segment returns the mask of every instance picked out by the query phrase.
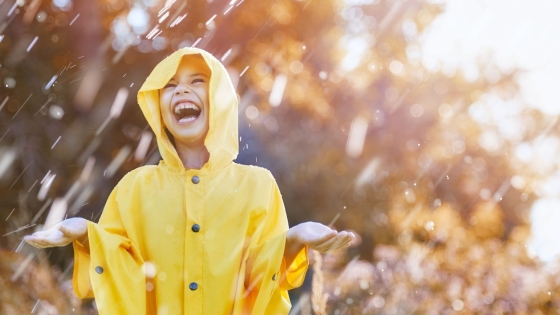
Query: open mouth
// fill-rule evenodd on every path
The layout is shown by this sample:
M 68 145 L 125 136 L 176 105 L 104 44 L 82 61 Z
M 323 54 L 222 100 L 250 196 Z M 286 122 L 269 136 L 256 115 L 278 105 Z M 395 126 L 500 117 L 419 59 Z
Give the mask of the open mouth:
M 176 118 L 179 123 L 186 123 L 191 122 L 197 119 L 201 113 L 200 108 L 195 104 L 189 101 L 181 102 L 175 106 L 174 110 L 174 114 Z

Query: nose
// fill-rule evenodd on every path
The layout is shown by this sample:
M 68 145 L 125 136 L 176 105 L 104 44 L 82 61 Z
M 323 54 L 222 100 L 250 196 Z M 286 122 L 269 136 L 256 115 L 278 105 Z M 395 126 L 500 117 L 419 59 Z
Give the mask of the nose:
M 182 85 L 178 85 L 175 91 L 175 95 L 180 95 L 184 93 L 190 93 L 190 89 L 184 85 L 180 84 Z

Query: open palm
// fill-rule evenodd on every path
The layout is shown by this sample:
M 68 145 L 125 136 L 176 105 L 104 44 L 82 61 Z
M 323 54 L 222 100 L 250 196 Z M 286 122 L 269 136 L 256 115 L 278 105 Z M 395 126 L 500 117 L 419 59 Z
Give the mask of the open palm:
M 354 238 L 354 233 L 345 231 L 338 232 L 322 224 L 314 222 L 306 222 L 293 227 L 297 241 L 308 246 L 310 248 L 323 253 L 330 252 L 342 248 L 347 247 Z
M 84 236 L 87 232 L 87 221 L 82 218 L 71 218 L 58 223 L 49 229 L 48 230 L 36 232 L 23 238 L 25 242 L 37 248 L 43 248 L 67 245 L 73 241 Z

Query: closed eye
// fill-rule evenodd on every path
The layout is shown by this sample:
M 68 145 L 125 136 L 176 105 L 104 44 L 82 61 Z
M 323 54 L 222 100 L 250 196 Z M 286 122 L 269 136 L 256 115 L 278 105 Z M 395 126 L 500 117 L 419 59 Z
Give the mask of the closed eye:
M 204 79 L 200 78 L 196 78 L 198 79 L 194 79 L 191 83 L 204 82 L 205 82 Z
M 177 85 L 173 83 L 169 83 L 165 85 L 164 88 L 174 87 Z

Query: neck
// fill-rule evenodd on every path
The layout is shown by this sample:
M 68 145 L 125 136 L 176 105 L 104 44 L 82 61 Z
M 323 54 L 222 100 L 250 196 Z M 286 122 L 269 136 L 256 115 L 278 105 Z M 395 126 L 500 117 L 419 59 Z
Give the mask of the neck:
M 186 169 L 201 169 L 205 163 L 207 163 L 210 155 L 206 147 L 202 144 L 197 145 L 181 143 L 182 142 L 176 142 L 176 149 L 179 156 L 183 164 Z

